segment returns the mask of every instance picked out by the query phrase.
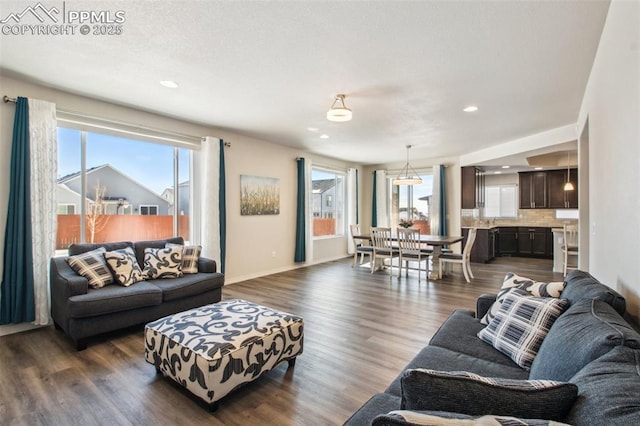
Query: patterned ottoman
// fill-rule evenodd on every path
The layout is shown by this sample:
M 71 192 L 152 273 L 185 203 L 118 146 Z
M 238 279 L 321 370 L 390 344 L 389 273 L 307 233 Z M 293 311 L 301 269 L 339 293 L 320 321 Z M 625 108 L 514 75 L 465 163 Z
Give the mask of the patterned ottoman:
M 219 400 L 239 386 L 252 381 L 273 368 L 282 361 L 288 360 L 289 366 L 294 366 L 296 356 L 303 352 L 303 318 L 239 299 L 234 299 L 220 302 L 168 316 L 147 324 L 145 328 L 145 360 L 156 367 L 156 371 L 171 378 L 208 404 L 210 409 L 215 410 Z

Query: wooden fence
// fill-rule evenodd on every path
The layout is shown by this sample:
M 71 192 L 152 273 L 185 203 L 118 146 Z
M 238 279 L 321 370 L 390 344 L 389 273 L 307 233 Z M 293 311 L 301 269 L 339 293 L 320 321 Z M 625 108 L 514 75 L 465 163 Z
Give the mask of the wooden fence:
M 95 231 L 93 241 L 91 241 L 91 226 L 87 225 L 85 229 L 86 241 L 97 243 L 119 241 L 135 241 L 159 239 L 173 237 L 173 216 L 169 215 L 101 215 L 96 218 L 94 227 Z M 56 250 L 65 249 L 71 244 L 80 242 L 80 230 L 81 224 L 80 215 L 58 215 Z M 182 236 L 185 240 L 189 238 L 189 216 L 181 215 L 178 221 L 178 235 Z
M 313 218 L 313 235 L 316 236 L 334 235 L 336 231 L 336 220 L 332 218 Z

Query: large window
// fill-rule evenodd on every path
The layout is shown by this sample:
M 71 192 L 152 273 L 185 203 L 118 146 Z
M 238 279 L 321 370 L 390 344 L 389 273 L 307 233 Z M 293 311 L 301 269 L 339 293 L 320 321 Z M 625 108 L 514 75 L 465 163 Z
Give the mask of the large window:
M 188 240 L 190 229 L 190 165 L 191 151 L 186 148 L 61 127 L 58 130 L 58 150 L 57 213 L 58 222 L 57 249 L 66 249 L 71 243 L 86 242 L 97 243 L 123 240 L 132 241 L 164 238 L 179 235 Z
M 314 168 L 312 168 L 311 210 L 313 219 L 313 236 L 318 237 L 343 235 L 345 226 L 344 223 L 344 198 L 345 200 L 344 188 L 345 174 Z
M 422 234 L 430 234 L 430 213 L 433 184 L 433 175 L 421 172 L 422 184 L 416 185 L 392 185 L 392 178 L 389 179 L 390 191 L 390 223 L 392 228 L 396 227 L 402 219 L 413 221 L 413 227 L 419 228 Z
M 513 218 L 517 217 L 517 199 L 516 197 L 517 189 L 516 185 L 497 185 L 493 186 L 485 186 L 485 198 L 484 217 L 499 218 Z

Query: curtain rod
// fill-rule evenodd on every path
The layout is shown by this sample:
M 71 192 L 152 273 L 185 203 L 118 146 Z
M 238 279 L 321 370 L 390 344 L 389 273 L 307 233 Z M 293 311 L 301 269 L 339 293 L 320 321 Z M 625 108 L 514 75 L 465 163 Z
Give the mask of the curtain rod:
M 110 130 L 109 125 L 112 125 L 128 127 L 132 129 L 144 132 L 149 132 L 163 134 L 169 137 L 176 137 L 185 140 L 190 140 L 194 141 L 204 139 L 203 137 L 195 136 L 174 132 L 148 127 L 138 125 L 126 122 L 98 117 L 61 108 L 57 108 L 57 112 L 70 118 L 57 117 L 59 121 L 76 124 L 88 124 L 87 121 L 98 121 L 104 124 L 101 126 L 95 126 L 98 128 L 102 128 L 106 130 Z M 2 99 L 4 103 L 16 103 L 17 99 L 4 95 Z M 147 134 L 143 133 L 133 132 L 129 131 L 128 133 L 140 136 L 144 136 Z M 224 144 L 227 148 L 231 146 L 230 142 L 226 141 Z M 168 141 L 174 141 L 171 139 L 167 138 Z M 146 135 L 149 136 L 154 137 L 154 135 Z M 83 123 L 82 119 L 86 120 Z M 79 121 L 74 119 L 81 119 Z

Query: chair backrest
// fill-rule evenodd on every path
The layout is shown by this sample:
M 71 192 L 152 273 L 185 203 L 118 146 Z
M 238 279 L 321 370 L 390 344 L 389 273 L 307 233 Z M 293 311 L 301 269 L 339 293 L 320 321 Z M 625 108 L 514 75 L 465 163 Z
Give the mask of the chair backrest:
M 578 247 L 578 229 L 577 225 L 573 224 L 564 224 L 563 230 L 564 246 L 567 247 Z
M 361 226 L 358 224 L 351 224 L 350 227 L 351 238 L 356 246 L 360 244 L 360 241 L 357 240 L 353 237 L 357 236 L 361 236 Z
M 477 228 L 470 228 L 468 233 L 466 242 L 463 251 L 462 255 L 464 259 L 470 259 L 471 250 L 472 250 L 474 242 L 475 242 L 477 232 Z
M 377 227 L 372 227 L 371 230 L 372 244 L 373 242 L 374 249 L 388 249 L 392 248 L 392 243 L 391 228 Z
M 398 227 L 397 232 L 398 242 L 400 250 L 404 252 L 420 252 L 421 245 L 420 238 L 420 230 L 416 228 L 408 228 Z

